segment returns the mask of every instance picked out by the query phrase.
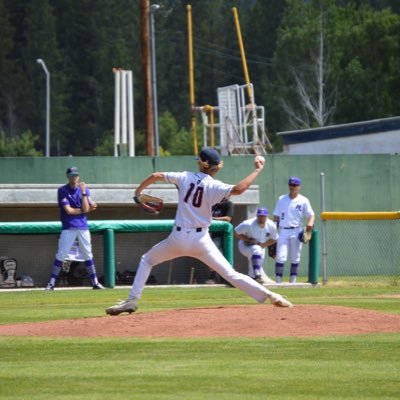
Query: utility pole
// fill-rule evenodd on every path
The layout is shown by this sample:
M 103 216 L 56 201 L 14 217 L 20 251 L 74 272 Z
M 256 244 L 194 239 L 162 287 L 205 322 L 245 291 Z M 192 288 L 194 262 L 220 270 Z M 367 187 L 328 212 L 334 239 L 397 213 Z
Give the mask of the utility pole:
M 36 62 L 41 65 L 45 73 L 46 77 L 46 138 L 45 142 L 46 144 L 45 151 L 45 155 L 46 157 L 50 157 L 50 74 L 46 66 L 45 62 L 41 59 L 37 59 Z
M 160 9 L 160 5 L 156 4 L 152 4 L 150 8 L 150 25 L 151 47 L 151 59 L 152 81 L 153 109 L 154 131 L 154 154 L 156 157 L 159 156 L 159 141 L 158 118 L 157 90 L 156 62 L 155 39 L 154 14 Z
M 150 34 L 149 36 L 150 28 L 149 20 L 150 12 L 150 0 L 140 0 L 141 20 L 141 44 L 142 64 L 142 68 L 144 95 L 144 109 L 145 132 L 146 154 L 149 155 L 154 156 L 154 125 L 153 102 L 152 82 L 151 63 L 151 55 Z

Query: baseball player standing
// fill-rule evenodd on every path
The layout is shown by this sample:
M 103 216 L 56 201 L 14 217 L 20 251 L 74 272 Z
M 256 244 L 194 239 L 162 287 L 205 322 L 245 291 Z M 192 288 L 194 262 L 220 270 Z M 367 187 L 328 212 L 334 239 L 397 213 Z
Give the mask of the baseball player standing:
M 248 219 L 239 224 L 234 230 L 235 236 L 239 239 L 238 246 L 240 253 L 248 259 L 248 275 L 253 278 L 261 284 L 274 283 L 267 275 L 264 270 L 263 267 L 265 256 L 265 248 L 275 243 L 278 238 L 278 234 L 276 226 L 274 222 L 268 218 L 268 209 L 266 207 L 258 209 L 255 218 Z
M 281 284 L 284 270 L 284 265 L 287 260 L 288 256 L 291 264 L 289 283 L 295 283 L 297 279 L 302 245 L 298 237 L 304 228 L 304 223 L 308 232 L 312 231 L 315 219 L 314 212 L 308 199 L 304 196 L 300 194 L 301 184 L 301 179 L 293 175 L 288 181 L 289 190 L 288 194 L 280 196 L 277 202 L 273 213 L 274 219 L 279 227 L 279 237 L 277 243 L 277 251 L 275 268 L 276 282 Z
M 88 227 L 86 214 L 97 209 L 97 205 L 94 201 L 90 199 L 90 191 L 85 182 L 79 182 L 79 171 L 77 167 L 69 167 L 66 172 L 68 180 L 68 184 L 61 186 L 58 190 L 58 203 L 60 210 L 60 217 L 62 225 L 62 231 L 59 240 L 58 249 L 52 269 L 51 276 L 45 290 L 54 290 L 55 284 L 61 271 L 63 263 L 67 258 L 76 240 L 79 244 L 79 249 L 83 256 L 84 262 L 92 283 L 94 289 L 104 289 L 98 280 L 93 259 L 90 232 Z
M 154 246 L 142 256 L 129 295 L 128 299 L 106 309 L 106 313 L 110 315 L 117 315 L 124 312 L 132 313 L 136 310 L 147 280 L 154 266 L 161 263 L 178 257 L 187 256 L 197 258 L 214 270 L 223 278 L 234 286 L 240 289 L 261 303 L 269 299 L 273 305 L 281 307 L 289 307 L 293 305 L 280 295 L 269 290 L 248 276 L 235 271 L 211 239 L 208 230 L 212 220 L 212 206 L 233 195 L 240 195 L 248 189 L 263 169 L 265 160 L 255 159 L 255 170 L 235 185 L 230 185 L 214 179 L 214 177 L 223 166 L 219 153 L 213 148 L 203 148 L 197 157 L 199 172 L 155 172 L 141 182 L 135 192 L 135 196 L 139 197 L 142 191 L 150 185 L 158 181 L 168 182 L 177 185 L 179 197 L 174 227 L 170 235 L 164 240 Z

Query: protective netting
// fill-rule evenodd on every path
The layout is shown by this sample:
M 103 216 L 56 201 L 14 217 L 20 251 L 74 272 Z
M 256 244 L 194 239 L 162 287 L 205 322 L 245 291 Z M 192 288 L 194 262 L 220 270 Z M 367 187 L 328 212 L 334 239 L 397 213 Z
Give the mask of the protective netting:
M 326 231 L 326 272 L 329 281 L 361 281 L 400 283 L 400 249 L 398 243 L 400 235 L 400 220 L 331 220 L 324 222 Z
M 58 243 L 58 234 L 37 234 L 35 235 L 1 235 L 0 248 L 0 256 L 16 259 L 17 263 L 16 279 L 20 279 L 24 275 L 30 276 L 34 281 L 35 286 L 44 286 L 49 278 Z M 143 233 L 115 233 L 115 285 L 130 285 L 140 260 L 141 255 L 147 251 L 150 247 L 167 237 L 168 232 L 147 232 Z M 207 267 L 200 261 L 189 257 L 183 257 L 161 264 L 155 267 L 152 272 L 149 284 L 177 284 L 202 283 L 207 279 L 208 271 Z M 79 267 L 73 262 L 73 271 L 61 274 L 57 286 L 65 286 L 72 285 L 76 286 L 89 284 L 83 264 Z M 92 234 L 92 245 L 96 269 L 99 277 L 103 279 L 104 271 L 104 249 L 103 236 L 99 234 Z

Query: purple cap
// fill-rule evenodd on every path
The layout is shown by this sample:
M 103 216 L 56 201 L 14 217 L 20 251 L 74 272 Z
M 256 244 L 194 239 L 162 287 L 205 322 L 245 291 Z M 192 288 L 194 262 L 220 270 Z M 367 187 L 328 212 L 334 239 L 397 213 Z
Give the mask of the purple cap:
M 216 149 L 208 147 L 204 148 L 200 151 L 197 159 L 199 159 L 204 162 L 208 162 L 209 165 L 215 166 L 219 165 L 221 161 L 219 152 Z
M 288 185 L 301 185 L 301 179 L 299 177 L 293 176 L 289 178 Z
M 257 211 L 257 216 L 268 216 L 268 210 L 265 206 L 264 208 L 259 208 Z
M 77 167 L 69 167 L 66 172 L 66 175 L 69 177 L 75 176 L 79 176 L 80 175 L 79 170 Z

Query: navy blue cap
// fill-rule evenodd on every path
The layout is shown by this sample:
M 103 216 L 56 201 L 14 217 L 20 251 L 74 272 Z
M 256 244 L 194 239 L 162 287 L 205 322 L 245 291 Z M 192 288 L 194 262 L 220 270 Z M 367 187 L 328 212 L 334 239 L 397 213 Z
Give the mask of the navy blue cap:
M 268 216 L 268 210 L 265 206 L 264 208 L 259 208 L 257 211 L 257 216 Z
M 301 185 L 301 179 L 299 177 L 293 176 L 289 178 L 288 185 Z
M 197 160 L 198 159 L 199 159 L 204 162 L 209 162 L 207 163 L 211 166 L 215 166 L 219 165 L 221 161 L 219 152 L 216 149 L 208 147 L 203 149 L 199 152 Z
M 78 168 L 73 166 L 74 167 L 69 167 L 66 172 L 66 175 L 69 177 L 75 176 L 79 176 L 80 175 L 79 170 Z

